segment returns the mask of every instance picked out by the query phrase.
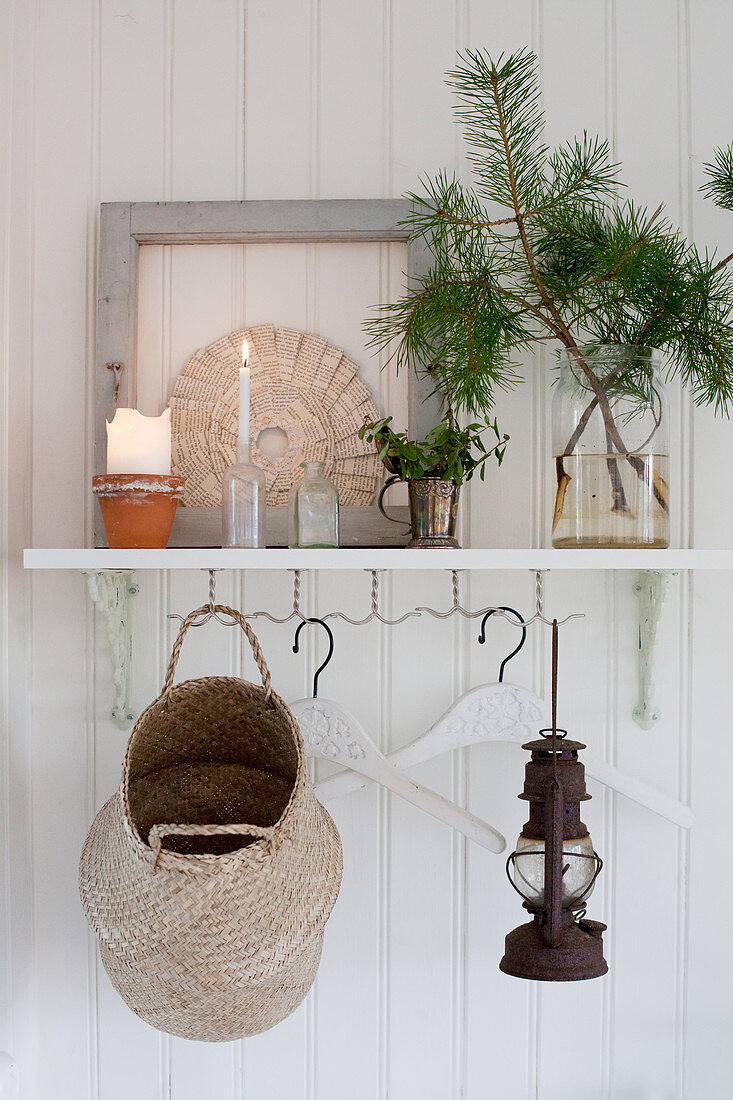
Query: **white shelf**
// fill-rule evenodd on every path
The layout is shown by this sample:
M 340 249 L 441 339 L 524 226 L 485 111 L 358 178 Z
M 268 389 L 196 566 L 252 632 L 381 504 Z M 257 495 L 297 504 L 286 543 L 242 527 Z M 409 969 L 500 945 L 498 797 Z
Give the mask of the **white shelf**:
M 406 570 L 641 570 L 733 570 L 733 549 L 703 550 L 642 550 L 464 549 L 341 549 L 337 550 L 241 549 L 206 548 L 147 550 L 73 549 L 38 549 L 24 550 L 24 566 L 28 569 L 66 569 L 86 571 L 156 569 L 304 569 L 348 570 L 373 569 Z

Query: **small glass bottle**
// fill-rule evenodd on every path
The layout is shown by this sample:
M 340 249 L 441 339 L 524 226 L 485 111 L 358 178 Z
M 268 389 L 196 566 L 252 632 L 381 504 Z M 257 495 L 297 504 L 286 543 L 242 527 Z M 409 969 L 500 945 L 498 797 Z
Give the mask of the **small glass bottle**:
M 300 464 L 305 470 L 304 478 L 291 488 L 289 502 L 289 546 L 305 548 L 337 548 L 339 544 L 339 513 L 338 490 L 324 475 L 326 461 L 307 461 Z
M 239 441 L 238 450 L 238 462 L 226 470 L 222 479 L 222 546 L 227 547 L 239 547 L 256 548 L 265 546 L 266 477 L 263 471 L 251 461 L 250 444 Z

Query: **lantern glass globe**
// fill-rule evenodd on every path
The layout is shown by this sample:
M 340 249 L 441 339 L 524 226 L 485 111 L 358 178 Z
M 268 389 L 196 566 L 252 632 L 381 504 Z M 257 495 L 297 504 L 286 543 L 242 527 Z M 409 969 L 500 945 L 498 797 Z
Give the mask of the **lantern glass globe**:
M 589 834 L 580 837 L 563 841 L 563 866 L 567 865 L 562 880 L 562 904 L 564 908 L 574 908 L 579 899 L 584 903 L 592 892 L 592 886 L 588 889 L 596 870 L 593 844 Z M 510 871 L 513 883 L 525 899 L 538 908 L 544 905 L 545 860 L 545 839 L 530 838 L 520 833 Z

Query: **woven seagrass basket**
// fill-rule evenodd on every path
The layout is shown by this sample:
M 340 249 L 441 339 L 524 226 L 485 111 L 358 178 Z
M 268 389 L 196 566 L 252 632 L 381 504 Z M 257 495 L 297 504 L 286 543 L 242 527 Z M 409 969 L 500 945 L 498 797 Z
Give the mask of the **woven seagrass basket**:
M 251 645 L 262 679 L 262 687 L 231 677 L 208 677 L 172 686 L 184 633 L 210 609 L 202 607 L 185 618 L 173 649 L 163 690 L 137 721 L 129 741 L 120 788 L 96 815 L 80 861 L 80 892 L 86 916 L 99 941 L 102 961 L 115 988 L 134 1012 L 157 1029 L 190 1039 L 223 1042 L 262 1032 L 280 1022 L 302 1002 L 314 980 L 321 953 L 324 927 L 338 894 L 342 869 L 341 843 L 334 823 L 315 797 L 296 720 L 284 702 L 272 691 L 269 672 L 254 633 L 236 609 L 215 607 L 240 623 Z

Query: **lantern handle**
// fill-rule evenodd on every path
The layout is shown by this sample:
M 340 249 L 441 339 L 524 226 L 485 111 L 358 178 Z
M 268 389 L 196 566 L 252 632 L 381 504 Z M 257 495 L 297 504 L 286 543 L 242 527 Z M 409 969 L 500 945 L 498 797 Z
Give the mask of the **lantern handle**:
M 558 621 L 554 617 L 552 625 L 552 668 L 551 691 L 551 716 L 553 747 L 554 754 L 555 742 L 557 734 L 557 691 L 558 669 Z M 554 769 L 554 776 L 557 780 L 557 767 L 555 760 Z

